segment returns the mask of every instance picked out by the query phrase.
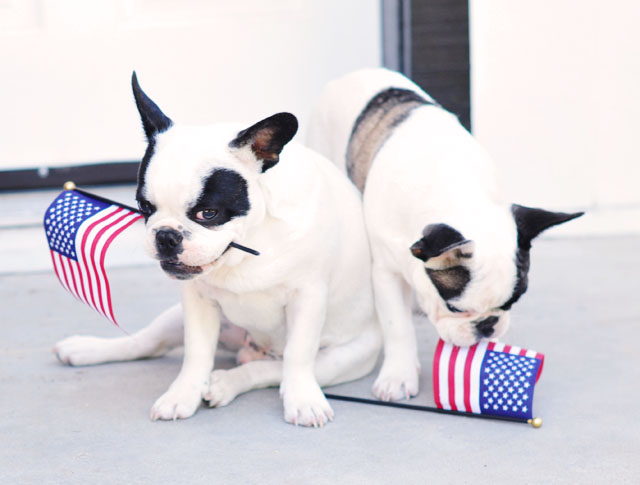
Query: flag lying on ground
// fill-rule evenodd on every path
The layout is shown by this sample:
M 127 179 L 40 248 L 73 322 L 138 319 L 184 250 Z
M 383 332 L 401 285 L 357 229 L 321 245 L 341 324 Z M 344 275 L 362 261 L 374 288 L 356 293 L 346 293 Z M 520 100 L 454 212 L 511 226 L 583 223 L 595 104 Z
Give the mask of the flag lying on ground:
M 532 410 L 534 387 L 542 370 L 544 355 L 537 352 L 493 342 L 482 342 L 467 348 L 457 347 L 440 340 L 436 348 L 433 365 L 433 379 L 435 403 L 438 408 L 481 414 L 504 416 L 527 419 L 532 418 Z
M 56 275 L 63 287 L 79 300 L 85 303 L 118 326 L 113 311 L 110 288 L 104 264 L 107 250 L 116 237 L 142 217 L 135 209 L 77 190 L 65 190 L 57 196 L 48 208 L 44 217 L 44 226 Z

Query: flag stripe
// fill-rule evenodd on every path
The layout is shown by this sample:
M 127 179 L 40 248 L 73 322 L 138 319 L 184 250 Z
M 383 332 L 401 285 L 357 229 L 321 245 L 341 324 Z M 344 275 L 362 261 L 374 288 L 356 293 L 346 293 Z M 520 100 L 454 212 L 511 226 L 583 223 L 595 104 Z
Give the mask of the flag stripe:
M 464 375 L 464 407 L 467 412 L 472 412 L 471 399 L 471 367 L 478 344 L 470 347 L 467 354 L 465 362 Z
M 540 362 L 539 368 L 536 377 L 536 384 L 539 378 L 540 378 L 544 363 L 544 355 L 540 353 L 536 353 L 535 358 L 539 360 Z
M 454 373 L 454 383 L 455 405 L 458 410 L 465 410 L 465 395 L 464 390 L 465 386 L 464 379 L 464 372 L 466 360 L 469 350 L 468 346 L 460 349 L 456 358 Z
M 93 308 L 104 316 L 106 316 L 96 303 L 96 293 L 94 288 L 98 288 L 98 284 L 97 275 L 91 271 L 88 262 L 91 258 L 91 254 L 86 251 L 89 244 L 89 237 L 96 226 L 102 222 L 110 218 L 113 212 L 120 210 L 118 207 L 112 207 L 103 211 L 88 219 L 80 227 L 77 238 L 81 240 L 80 246 L 80 250 L 83 257 L 84 268 L 87 276 L 89 291 Z M 92 262 L 95 266 L 95 262 Z
M 75 261 L 76 265 L 77 272 L 79 279 L 80 283 L 80 287 L 82 291 L 82 297 L 84 302 L 90 306 L 92 306 L 90 302 L 88 300 L 86 294 L 86 290 L 82 273 L 81 267 L 79 261 Z
M 452 349 L 448 369 L 448 393 L 449 403 L 452 410 L 456 410 L 458 409 L 455 402 L 455 365 L 457 357 L 460 347 L 457 346 Z
M 56 253 L 52 250 L 50 250 L 51 255 L 55 273 L 62 286 L 68 291 L 68 289 L 63 281 L 60 276 L 60 275 L 56 261 L 55 255 Z
M 66 274 L 66 273 L 62 259 L 62 257 L 59 253 L 57 254 L 58 258 L 58 266 L 62 275 L 63 281 L 64 279 L 64 285 L 67 290 L 68 291 L 72 294 L 74 293 L 73 292 L 70 287 L 68 281 Z
M 444 344 L 441 356 L 441 360 L 439 370 L 440 394 L 442 405 L 444 409 L 451 409 L 448 397 L 449 382 L 448 377 L 449 364 L 449 360 L 451 355 L 452 348 L 451 344 Z
M 112 220 L 114 216 L 124 210 L 119 207 L 105 223 L 96 233 L 91 244 L 91 248 L 90 250 L 92 266 L 96 275 L 97 283 L 97 290 L 101 311 L 106 317 L 110 319 L 105 309 L 105 303 L 103 297 L 103 288 L 107 285 L 103 283 L 106 276 L 103 272 L 99 272 L 96 261 L 96 248 L 103 234 L 114 224 L 118 222 L 123 218 L 127 216 L 125 215 L 118 218 L 115 223 Z
M 435 353 L 434 357 L 433 368 L 432 375 L 433 373 L 433 379 L 434 399 L 437 407 L 442 409 L 442 405 L 440 397 L 439 376 L 439 370 L 442 351 L 444 345 L 444 341 L 440 339 L 437 344 Z
M 71 280 L 73 284 L 73 288 L 75 296 L 81 301 L 82 301 L 80 294 L 78 291 L 78 289 L 73 269 L 71 264 L 71 260 L 69 260 L 69 258 L 64 257 L 64 261 L 65 265 L 66 266 L 71 277 Z
M 480 404 L 480 373 L 482 364 L 487 347 L 487 342 L 480 342 L 476 348 L 475 353 L 470 372 L 470 401 L 472 412 L 481 413 Z
M 110 318 L 114 324 L 118 325 L 113 312 L 113 309 L 109 283 L 105 269 L 104 264 L 106 252 L 113 240 L 123 231 L 138 220 L 142 218 L 142 216 L 135 214 L 128 214 L 114 223 L 115 231 L 107 239 L 102 249 L 100 257 L 100 264 L 101 270 L 104 276 L 108 306 Z M 115 227 L 121 220 L 122 222 L 119 227 Z

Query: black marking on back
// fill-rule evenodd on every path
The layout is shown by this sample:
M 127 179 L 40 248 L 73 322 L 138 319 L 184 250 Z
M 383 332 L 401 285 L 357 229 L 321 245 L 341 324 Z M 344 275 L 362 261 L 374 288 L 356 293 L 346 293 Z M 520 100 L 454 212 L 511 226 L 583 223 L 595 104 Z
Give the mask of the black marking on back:
M 426 268 L 426 272 L 442 298 L 446 301 L 460 296 L 464 291 L 471 278 L 470 271 L 463 266 L 455 266 L 447 269 L 437 270 Z
M 188 214 L 191 219 L 206 227 L 213 227 L 222 225 L 235 217 L 246 215 L 250 208 L 248 193 L 247 182 L 238 172 L 227 169 L 215 169 L 203 182 L 203 189 L 196 203 L 188 210 Z M 218 212 L 212 220 L 203 221 L 194 219 L 197 213 L 206 209 L 212 209 Z
M 354 124 L 347 147 L 346 159 L 348 176 L 361 191 L 363 191 L 370 166 L 377 153 L 392 133 L 394 128 L 404 121 L 415 108 L 426 105 L 438 106 L 434 102 L 426 99 L 415 91 L 397 88 L 389 88 L 382 91 L 372 98 L 359 115 Z

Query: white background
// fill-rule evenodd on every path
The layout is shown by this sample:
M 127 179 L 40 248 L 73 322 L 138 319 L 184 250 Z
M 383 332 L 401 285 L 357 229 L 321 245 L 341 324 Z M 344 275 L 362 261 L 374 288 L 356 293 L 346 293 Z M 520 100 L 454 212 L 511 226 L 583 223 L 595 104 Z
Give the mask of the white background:
M 471 0 L 472 123 L 475 135 L 491 154 L 497 163 L 503 189 L 510 200 L 530 205 L 568 209 L 587 209 L 587 216 L 554 231 L 582 231 L 590 233 L 640 232 L 640 68 L 640 2 L 633 0 L 613 0 L 606 2 L 591 0 L 541 0 L 534 2 L 503 0 Z
M 311 105 L 323 85 L 330 79 L 354 69 L 381 65 L 381 32 L 380 3 L 376 0 L 181 0 L 0 0 L 0 112 L 0 169 L 49 165 L 140 159 L 146 147 L 130 87 L 131 72 L 135 69 L 142 87 L 174 121 L 198 124 L 220 121 L 254 122 L 279 111 L 292 110 L 304 127 Z
M 380 3 L 376 0 L 211 0 L 91 0 L 0 0 L 0 165 L 0 169 L 140 159 L 145 145 L 130 89 L 130 72 L 136 68 L 142 86 L 173 120 L 197 124 L 225 120 L 253 122 L 277 111 L 290 110 L 300 117 L 302 139 L 309 110 L 324 82 L 353 69 L 381 64 L 381 32 Z M 638 154 L 640 63 L 640 2 L 629 0 L 596 1 L 548 0 L 517 2 L 506 0 L 471 0 L 472 117 L 475 135 L 495 159 L 507 201 L 560 210 L 586 209 L 589 215 L 554 232 L 602 233 L 640 232 L 640 162 Z

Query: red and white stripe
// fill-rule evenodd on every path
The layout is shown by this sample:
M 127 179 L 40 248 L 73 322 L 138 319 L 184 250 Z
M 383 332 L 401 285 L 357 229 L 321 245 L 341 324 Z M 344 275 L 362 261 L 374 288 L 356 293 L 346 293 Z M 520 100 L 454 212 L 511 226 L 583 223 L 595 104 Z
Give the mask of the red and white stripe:
M 109 284 L 104 263 L 107 250 L 115 238 L 124 230 L 142 217 L 137 213 L 116 205 L 112 205 L 95 214 L 81 224 L 75 236 L 75 246 L 77 261 L 68 258 L 51 249 L 51 254 L 55 272 L 64 288 L 81 301 L 86 303 L 118 326 L 114 315 Z
M 535 381 L 539 380 L 545 356 L 535 351 L 493 342 L 481 342 L 470 347 L 458 347 L 440 340 L 436 348 L 433 364 L 433 382 L 435 403 L 438 408 L 474 413 L 480 413 L 480 374 L 482 362 L 487 351 L 494 351 L 536 358 L 541 362 Z

